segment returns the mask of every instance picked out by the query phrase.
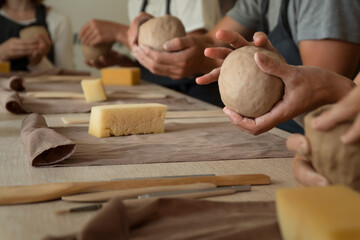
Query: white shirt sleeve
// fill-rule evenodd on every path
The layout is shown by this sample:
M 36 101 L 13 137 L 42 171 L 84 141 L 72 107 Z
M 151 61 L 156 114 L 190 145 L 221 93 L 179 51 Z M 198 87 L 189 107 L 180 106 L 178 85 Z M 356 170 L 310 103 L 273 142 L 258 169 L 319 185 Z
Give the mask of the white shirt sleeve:
M 171 2 L 170 11 L 171 15 L 178 17 L 184 25 L 187 32 L 203 29 L 210 30 L 221 18 L 221 13 L 219 5 L 218 0 L 172 0 Z M 149 0 L 145 11 L 155 17 L 159 17 L 165 15 L 166 11 L 166 1 L 162 0 Z M 137 15 L 139 15 L 143 1 L 144 0 L 128 0 L 128 9 L 129 21 L 132 22 Z
M 51 7 L 48 11 L 46 19 L 48 26 L 49 31 L 51 36 L 54 48 L 54 60 L 55 58 L 54 66 L 58 68 L 74 69 L 73 46 L 73 39 L 72 28 L 70 18 L 66 15 Z

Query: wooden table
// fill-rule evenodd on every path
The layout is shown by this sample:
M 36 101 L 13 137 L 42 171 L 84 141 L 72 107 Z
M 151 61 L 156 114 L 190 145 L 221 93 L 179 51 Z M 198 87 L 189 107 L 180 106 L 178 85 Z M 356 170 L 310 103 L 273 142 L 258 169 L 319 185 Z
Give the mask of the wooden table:
M 15 115 L 8 113 L 0 105 L 0 186 L 37 184 L 58 182 L 81 181 L 98 181 L 111 179 L 175 175 L 204 174 L 212 173 L 218 175 L 223 175 L 257 173 L 263 173 L 269 175 L 273 181 L 271 185 L 253 187 L 251 192 L 211 198 L 211 200 L 226 201 L 270 201 L 274 200 L 275 189 L 283 187 L 292 187 L 296 185 L 291 172 L 291 159 L 287 158 L 235 160 L 200 162 L 186 162 L 151 164 L 117 165 L 113 166 L 72 167 L 54 168 L 34 168 L 29 165 L 24 151 L 20 141 L 20 124 L 25 115 Z M 65 235 L 69 233 L 78 232 L 82 227 L 96 212 L 89 212 L 61 215 L 55 215 L 54 211 L 77 206 L 81 204 L 59 201 L 50 201 L 52 202 L 10 206 L 0 206 L 0 239 L 40 239 L 48 235 Z M 201 122 L 230 121 L 226 117 L 208 118 L 169 119 L 165 122 Z M 64 126 L 59 115 L 44 115 L 49 126 Z M 219 108 L 189 97 L 189 101 L 193 101 L 209 110 Z M 157 91 L 163 93 L 169 93 L 180 96 L 182 95 L 159 86 Z M 271 132 L 286 137 L 288 133 L 275 129 Z M 234 131 L 239 131 L 234 126 Z

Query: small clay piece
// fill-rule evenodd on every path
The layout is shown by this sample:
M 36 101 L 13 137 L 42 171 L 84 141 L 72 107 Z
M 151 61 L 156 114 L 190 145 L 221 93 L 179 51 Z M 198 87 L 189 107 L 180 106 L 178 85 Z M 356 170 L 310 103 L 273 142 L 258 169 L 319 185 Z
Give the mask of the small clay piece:
M 27 27 L 21 30 L 19 33 L 20 38 L 24 40 L 28 40 L 31 41 L 36 39 L 39 34 L 42 34 L 49 37 L 50 39 L 48 31 L 42 26 L 29 26 L 31 27 Z
M 145 45 L 159 51 L 164 51 L 163 44 L 168 41 L 174 38 L 178 37 L 182 37 L 186 35 L 185 29 L 181 21 L 177 18 L 169 15 L 165 15 L 165 16 L 157 18 L 153 18 L 142 24 L 139 29 L 138 44 L 141 45 Z
M 311 123 L 312 119 L 331 107 L 331 105 L 327 105 L 313 111 L 306 115 L 305 120 L 305 132 L 311 146 L 311 153 L 310 160 L 315 170 L 319 173 L 324 176 L 333 184 L 343 184 L 351 187 L 360 192 L 360 143 L 345 145 L 340 140 L 340 136 L 344 134 L 350 127 L 353 121 L 353 120 L 341 123 L 334 128 L 328 131 L 318 131 L 312 128 Z
M 82 44 L 81 45 L 82 52 L 85 59 L 89 61 L 92 60 L 94 61 L 98 61 L 100 56 L 106 56 L 112 47 L 112 43 L 103 43 L 105 44 L 101 44 L 94 46 L 89 46 Z
M 283 95 L 284 87 L 283 81 L 279 78 L 265 73 L 258 67 L 254 59 L 255 52 L 259 52 L 283 62 L 285 61 L 280 55 L 262 48 L 251 46 L 246 46 L 235 50 L 227 56 L 222 65 L 218 82 L 221 98 L 225 106 L 245 117 L 254 118 L 258 117 L 266 113 L 280 100 Z

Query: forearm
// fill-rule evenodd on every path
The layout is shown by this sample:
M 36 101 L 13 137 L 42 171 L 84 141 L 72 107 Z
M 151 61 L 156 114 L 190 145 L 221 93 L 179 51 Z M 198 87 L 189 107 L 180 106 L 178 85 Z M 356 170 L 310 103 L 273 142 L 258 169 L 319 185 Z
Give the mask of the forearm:
M 117 41 L 129 48 L 130 48 L 130 46 L 128 40 L 128 34 L 127 34 L 129 27 L 125 25 L 119 24 L 117 24 L 116 29 L 117 29 L 116 40 Z
M 327 39 L 323 40 L 308 40 L 299 42 L 299 49 L 303 65 L 316 66 L 339 74 L 352 79 L 355 74 L 357 64 L 360 58 L 360 44 L 358 44 L 332 39 Z

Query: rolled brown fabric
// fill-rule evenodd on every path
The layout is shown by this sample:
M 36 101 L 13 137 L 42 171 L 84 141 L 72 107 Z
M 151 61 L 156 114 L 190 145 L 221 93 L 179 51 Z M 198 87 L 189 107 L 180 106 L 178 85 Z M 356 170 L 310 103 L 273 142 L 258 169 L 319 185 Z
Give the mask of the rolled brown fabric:
M 18 92 L 4 90 L 0 88 L 0 104 L 8 111 L 15 114 L 19 114 L 26 113 L 26 112 L 22 107 L 21 101 L 17 93 Z
M 134 239 L 138 240 L 147 239 L 195 239 L 220 240 L 218 239 L 255 240 L 263 239 L 272 240 L 280 240 L 281 237 L 276 215 L 276 211 L 274 202 L 240 202 L 234 203 L 218 202 L 202 200 L 192 200 L 173 198 L 154 199 L 138 205 L 126 205 L 118 198 L 114 198 L 89 221 L 79 234 L 73 236 L 73 239 L 85 240 L 106 239 Z M 61 239 L 65 240 L 67 238 L 54 238 L 48 237 L 47 240 Z
M 21 129 L 21 139 L 24 146 L 27 152 L 28 158 L 32 166 L 36 166 L 47 165 L 54 163 L 60 162 L 69 157 L 75 152 L 76 147 L 74 143 L 70 140 L 64 137 L 48 127 L 45 120 L 41 115 L 33 113 L 24 118 L 22 122 Z
M 23 78 L 16 76 L 11 76 L 13 77 L 5 78 L 0 78 L 0 87 L 1 87 L 6 90 L 22 91 L 25 90 L 23 82 L 24 82 Z

